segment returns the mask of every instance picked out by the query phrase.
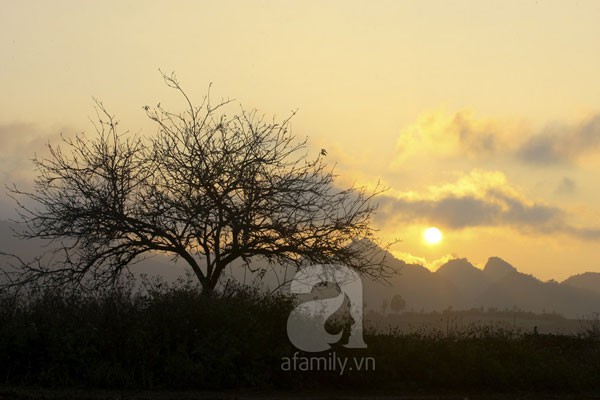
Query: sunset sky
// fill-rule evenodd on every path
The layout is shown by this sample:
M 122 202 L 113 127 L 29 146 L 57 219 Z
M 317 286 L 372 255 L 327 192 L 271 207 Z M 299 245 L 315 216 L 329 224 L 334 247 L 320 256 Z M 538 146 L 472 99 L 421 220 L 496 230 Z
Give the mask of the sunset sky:
M 160 104 L 179 111 L 185 105 L 163 83 L 158 70 L 174 71 L 191 96 L 200 101 L 212 81 L 212 96 L 233 98 L 242 105 L 282 119 L 298 109 L 291 126 L 298 137 L 308 136 L 313 149 L 327 148 L 329 162 L 336 163 L 341 182 L 372 186 L 379 180 L 390 189 L 379 199 L 380 208 L 374 222 L 384 239 L 400 239 L 393 252 L 408 261 L 419 261 L 433 270 L 449 257 L 464 257 L 481 267 L 489 256 L 500 256 L 521 270 L 543 279 L 561 279 L 585 271 L 600 271 L 600 22 L 600 1 L 254 1 L 0 1 L 0 173 L 3 184 L 15 182 L 26 187 L 34 173 L 30 159 L 47 141 L 56 142 L 60 133 L 91 132 L 92 96 L 101 99 L 127 130 L 155 133 L 141 106 Z M 423 231 L 432 225 L 443 231 L 443 240 L 435 245 L 424 243 Z M 13 216 L 13 202 L 2 192 L 0 220 Z

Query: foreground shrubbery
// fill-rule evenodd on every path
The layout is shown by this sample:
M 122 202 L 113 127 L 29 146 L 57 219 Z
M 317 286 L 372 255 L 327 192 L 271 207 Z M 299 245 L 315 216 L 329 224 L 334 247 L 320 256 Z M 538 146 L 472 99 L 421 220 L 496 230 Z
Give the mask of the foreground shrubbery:
M 7 385 L 74 386 L 117 388 L 188 388 L 221 389 L 246 387 L 318 389 L 421 390 L 447 389 L 468 390 L 550 390 L 581 391 L 600 390 L 600 342 L 594 330 L 577 337 L 550 335 L 524 334 L 505 329 L 478 327 L 450 334 L 438 332 L 407 334 L 366 334 L 367 349 L 350 350 L 338 345 L 333 349 L 338 357 L 372 357 L 376 363 L 375 371 L 346 371 L 342 376 L 338 371 L 286 372 L 281 369 L 282 357 L 292 357 L 296 351 L 286 337 L 286 321 L 293 304 L 291 300 L 282 296 L 266 296 L 257 291 L 237 287 L 209 297 L 200 295 L 198 288 L 190 284 L 167 285 L 155 283 L 147 286 L 145 291 L 134 291 L 128 283 L 104 292 L 67 294 L 58 291 L 46 290 L 31 294 L 15 304 L 7 297 L 0 300 L 0 381 Z M 329 353 L 303 354 L 299 356 L 325 356 Z
M 198 288 L 189 284 L 173 285 L 153 284 L 143 292 L 133 292 L 130 285 L 122 285 L 111 290 L 92 294 L 75 293 L 67 296 L 58 291 L 44 291 L 10 309 L 5 306 L 0 313 L 0 380 L 12 384 L 35 384 L 55 386 L 74 385 L 87 385 L 107 387 L 194 387 L 219 388 L 239 386 L 264 385 L 270 380 L 273 360 L 288 347 L 287 343 L 271 339 L 285 336 L 286 319 L 292 303 L 281 296 L 269 297 L 252 290 L 235 288 L 211 297 L 202 296 Z

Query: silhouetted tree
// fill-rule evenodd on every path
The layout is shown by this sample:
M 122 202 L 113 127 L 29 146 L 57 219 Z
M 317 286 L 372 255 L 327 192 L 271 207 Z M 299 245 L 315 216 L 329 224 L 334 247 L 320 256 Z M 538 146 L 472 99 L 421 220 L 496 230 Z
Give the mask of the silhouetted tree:
M 390 305 L 390 306 L 393 311 L 397 313 L 405 309 L 406 305 L 406 303 L 404 299 L 401 295 L 397 294 L 396 295 L 395 294 L 391 300 Z
M 387 273 L 385 262 L 375 251 L 374 234 L 369 222 L 375 208 L 371 200 L 379 191 L 368 192 L 363 188 L 338 189 L 334 184 L 335 174 L 323 163 L 326 152 L 321 150 L 313 160 L 307 156 L 306 140 L 298 140 L 290 133 L 289 123 L 294 114 L 280 122 L 265 119 L 254 111 L 241 111 L 232 117 L 223 113 L 229 99 L 212 104 L 208 94 L 199 106 L 195 106 L 173 75 L 163 75 L 166 84 L 180 93 L 187 104 L 184 113 L 173 113 L 160 106 L 143 108 L 158 128 L 157 134 L 145 137 L 119 132 L 117 120 L 96 100 L 98 121 L 94 123 L 97 134 L 93 138 L 82 134 L 56 145 L 49 144 L 49 157 L 34 159 L 38 174 L 32 192 L 24 192 L 13 186 L 12 193 L 19 205 L 21 220 L 26 227 L 21 237 L 47 239 L 56 244 L 51 253 L 31 261 L 16 260 L 4 273 L 12 286 L 41 280 L 48 284 L 90 283 L 97 286 L 114 282 L 129 265 L 155 253 L 168 253 L 187 262 L 207 293 L 213 291 L 226 266 L 241 258 L 249 269 L 251 257 L 259 256 L 271 263 L 290 263 L 298 267 L 305 263 L 337 263 L 353 267 L 363 274 L 379 277 Z

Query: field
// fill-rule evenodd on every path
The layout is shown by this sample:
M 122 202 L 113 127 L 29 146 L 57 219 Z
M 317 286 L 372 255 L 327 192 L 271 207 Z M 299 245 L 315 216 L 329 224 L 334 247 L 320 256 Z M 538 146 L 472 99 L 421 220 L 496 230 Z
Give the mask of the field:
M 193 285 L 181 282 L 175 285 L 149 284 L 143 292 L 134 291 L 128 283 L 101 293 L 69 293 L 48 290 L 31 293 L 17 301 L 5 295 L 0 310 L 1 398 L 129 398 L 133 399 L 202 398 L 419 398 L 551 398 L 548 394 L 562 398 L 592 398 L 587 394 L 600 392 L 600 335 L 595 324 L 581 325 L 578 333 L 569 335 L 544 333 L 518 328 L 505 323 L 458 324 L 456 314 L 446 321 L 454 323 L 408 332 L 392 329 L 380 331 L 368 329 L 365 335 L 368 349 L 348 349 L 339 344 L 319 355 L 300 352 L 291 345 L 286 335 L 286 321 L 294 302 L 283 296 L 266 296 L 249 289 L 235 288 L 219 295 L 203 297 Z M 313 368 L 284 368 L 284 360 L 303 359 L 314 362 Z M 326 327 L 333 332 L 345 327 L 334 321 Z M 317 356 L 335 362 L 318 364 Z M 341 360 L 348 364 L 343 370 L 336 366 Z M 444 313 L 434 316 L 443 320 Z

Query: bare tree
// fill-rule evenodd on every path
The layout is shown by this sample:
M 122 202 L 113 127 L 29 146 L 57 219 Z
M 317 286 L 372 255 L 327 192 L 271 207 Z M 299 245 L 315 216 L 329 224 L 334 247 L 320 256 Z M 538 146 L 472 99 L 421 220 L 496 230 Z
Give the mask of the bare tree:
M 290 132 L 289 123 L 294 114 L 281 122 L 267 120 L 255 112 L 242 110 L 232 117 L 223 113 L 230 100 L 211 103 L 210 92 L 199 106 L 195 106 L 173 75 L 163 75 L 166 84 L 181 94 L 186 103 L 185 113 L 172 113 L 160 106 L 144 108 L 149 118 L 158 125 L 158 133 L 147 137 L 119 133 L 117 120 L 96 100 L 98 120 L 94 123 L 97 135 L 91 138 L 82 134 L 59 145 L 48 145 L 49 157 L 34 159 L 38 174 L 31 193 L 13 187 L 11 191 L 19 206 L 24 238 L 44 238 L 55 244 L 50 255 L 26 262 L 19 259 L 4 271 L 12 286 L 40 280 L 59 285 L 89 281 L 96 285 L 112 283 L 131 264 L 155 253 L 167 253 L 188 263 L 207 294 L 213 291 L 225 267 L 240 258 L 248 264 L 251 257 L 259 256 L 271 263 L 291 264 L 299 267 L 304 263 L 333 263 L 349 265 L 367 276 L 382 277 L 388 272 L 383 259 L 376 254 L 370 219 L 375 209 L 372 199 L 380 190 L 369 192 L 362 188 L 337 189 L 333 170 L 326 167 L 324 150 L 313 159 L 309 158 L 306 140 L 298 140 Z

